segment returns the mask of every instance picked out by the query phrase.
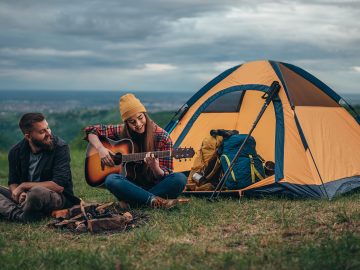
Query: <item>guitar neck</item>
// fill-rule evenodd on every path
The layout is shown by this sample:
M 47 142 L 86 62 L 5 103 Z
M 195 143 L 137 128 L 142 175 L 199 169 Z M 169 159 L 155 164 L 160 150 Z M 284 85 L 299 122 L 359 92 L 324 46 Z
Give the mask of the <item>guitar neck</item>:
M 146 152 L 142 152 L 144 153 L 137 153 L 127 154 L 122 156 L 122 161 L 125 162 L 130 162 L 139 161 L 144 159 L 146 155 Z M 169 150 L 165 151 L 160 151 L 150 152 L 155 155 L 156 158 L 161 158 L 170 157 L 171 155 L 171 151 Z

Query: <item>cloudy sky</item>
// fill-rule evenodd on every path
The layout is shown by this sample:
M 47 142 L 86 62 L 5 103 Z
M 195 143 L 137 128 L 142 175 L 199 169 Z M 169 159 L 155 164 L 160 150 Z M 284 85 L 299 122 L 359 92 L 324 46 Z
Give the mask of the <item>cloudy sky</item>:
M 360 1 L 318 0 L 294 1 L 269 1 L 247 0 L 243 1 L 163 0 L 106 0 L 71 0 L 56 1 L 0 0 L 0 90 L 13 89 L 116 90 L 196 91 L 215 76 L 228 68 L 248 61 L 270 59 L 294 64 L 312 73 L 339 93 L 360 93 Z

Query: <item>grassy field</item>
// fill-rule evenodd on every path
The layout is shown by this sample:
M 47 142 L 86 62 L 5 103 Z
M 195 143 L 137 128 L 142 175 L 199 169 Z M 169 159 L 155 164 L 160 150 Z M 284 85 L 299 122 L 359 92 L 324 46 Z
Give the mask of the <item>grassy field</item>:
M 77 235 L 47 228 L 46 224 L 50 219 L 31 224 L 15 224 L 0 220 L 0 269 L 65 269 L 69 267 L 76 269 L 360 269 L 360 191 L 331 201 L 323 200 L 292 200 L 281 198 L 243 199 L 224 199 L 215 203 L 209 203 L 205 200 L 191 197 L 191 203 L 170 211 L 142 209 L 149 217 L 148 221 L 142 226 L 127 232 L 107 235 L 93 235 L 89 233 Z M 72 153 L 72 167 L 76 194 L 88 201 L 108 202 L 114 199 L 107 191 L 88 187 L 83 176 L 83 152 L 75 149 Z M 0 154 L 0 176 L 2 185 L 6 184 L 7 172 L 7 159 L 5 154 Z

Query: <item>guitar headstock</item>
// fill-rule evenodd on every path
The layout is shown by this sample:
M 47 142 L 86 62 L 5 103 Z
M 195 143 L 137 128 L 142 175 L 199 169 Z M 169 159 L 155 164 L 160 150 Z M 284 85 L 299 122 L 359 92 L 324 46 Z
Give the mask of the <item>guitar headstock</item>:
M 172 157 L 177 159 L 181 159 L 192 158 L 195 154 L 195 152 L 193 148 L 191 147 L 186 147 L 182 148 L 177 148 L 173 149 L 172 153 Z

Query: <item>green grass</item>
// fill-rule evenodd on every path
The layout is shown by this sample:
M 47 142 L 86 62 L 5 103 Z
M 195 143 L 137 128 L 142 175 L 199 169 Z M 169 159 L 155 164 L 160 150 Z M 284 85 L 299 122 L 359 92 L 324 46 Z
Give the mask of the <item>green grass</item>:
M 224 199 L 213 204 L 199 198 L 191 198 L 190 204 L 181 206 L 171 211 L 142 209 L 149 217 L 148 221 L 142 226 L 127 232 L 107 235 L 77 234 L 67 233 L 47 228 L 46 224 L 50 219 L 31 224 L 15 224 L 0 220 L 0 269 L 65 269 L 70 267 L 76 269 L 234 269 L 360 269 L 360 192 L 332 200 L 294 200 L 270 197 L 259 199 Z M 105 190 L 92 188 L 85 183 L 83 169 L 84 151 L 72 150 L 72 167 L 75 191 L 78 196 L 88 201 L 109 202 L 115 198 Z M 7 154 L 0 154 L 0 176 L 2 185 L 6 185 L 7 171 Z

